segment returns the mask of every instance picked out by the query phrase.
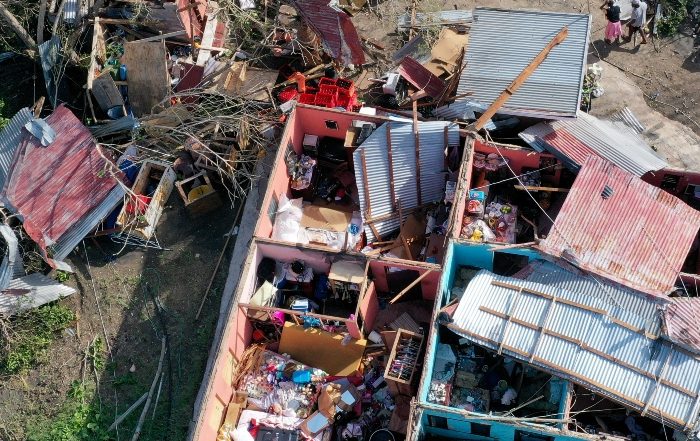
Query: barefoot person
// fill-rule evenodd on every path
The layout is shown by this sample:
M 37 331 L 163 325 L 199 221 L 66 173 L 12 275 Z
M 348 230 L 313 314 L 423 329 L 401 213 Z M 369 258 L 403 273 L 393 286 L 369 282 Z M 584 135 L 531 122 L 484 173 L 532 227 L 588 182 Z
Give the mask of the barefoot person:
M 619 43 L 619 39 L 622 34 L 622 31 L 620 19 L 620 8 L 614 0 L 609 0 L 600 7 L 606 10 L 606 17 L 608 21 L 605 31 L 605 40 L 607 44 L 611 44 L 613 40 Z
M 631 40 L 634 33 L 639 32 L 642 39 L 641 44 L 647 44 L 646 35 L 644 29 L 646 25 L 646 17 L 647 5 L 645 1 L 639 0 L 631 0 L 632 8 L 633 8 L 630 22 L 628 23 L 629 33 L 627 40 Z

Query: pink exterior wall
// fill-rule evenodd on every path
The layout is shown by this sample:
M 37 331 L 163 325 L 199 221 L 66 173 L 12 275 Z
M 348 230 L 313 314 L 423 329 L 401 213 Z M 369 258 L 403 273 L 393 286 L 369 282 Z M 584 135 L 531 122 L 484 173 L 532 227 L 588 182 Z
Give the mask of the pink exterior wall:
M 399 264 L 399 263 L 374 260 L 370 262 L 370 272 L 375 285 L 376 290 L 384 292 L 389 292 L 385 268 L 395 268 L 403 270 L 409 270 L 418 271 L 420 275 L 429 270 L 421 266 L 415 266 L 408 264 Z M 424 300 L 433 300 L 436 298 L 441 272 L 438 270 L 433 270 L 432 274 L 425 277 L 421 282 L 422 295 Z
M 371 281 L 368 285 L 365 293 L 360 304 L 360 312 L 363 319 L 364 329 L 369 330 L 373 329 L 377 314 L 379 309 L 379 305 L 377 297 L 377 292 L 374 283 Z
M 461 225 L 471 184 L 473 169 L 473 164 L 474 140 L 468 136 L 465 142 L 464 157 L 460 166 L 458 186 L 453 205 L 453 212 L 451 213 L 452 223 L 449 227 L 450 231 L 447 233 L 453 238 L 459 238 L 461 229 Z

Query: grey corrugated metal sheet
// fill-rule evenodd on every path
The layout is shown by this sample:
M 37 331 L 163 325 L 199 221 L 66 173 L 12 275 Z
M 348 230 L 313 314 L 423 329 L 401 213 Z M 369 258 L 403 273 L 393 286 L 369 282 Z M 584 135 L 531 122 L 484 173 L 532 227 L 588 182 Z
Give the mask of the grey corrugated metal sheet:
M 80 5 L 84 2 L 77 0 L 64 0 L 65 3 L 63 11 L 63 19 L 65 23 L 69 24 L 73 24 L 77 21 L 82 17 L 82 13 Z
M 660 158 L 639 135 L 631 130 L 622 129 L 610 122 L 599 119 L 584 112 L 578 112 L 578 118 L 571 120 L 543 122 L 530 127 L 519 134 L 520 138 L 536 149 L 545 148 L 556 156 L 563 155 L 575 164 L 577 169 L 591 154 L 596 154 L 623 169 L 637 176 L 641 176 L 650 171 L 657 171 L 668 166 L 667 162 Z
M 22 129 L 26 123 L 33 119 L 33 112 L 28 108 L 23 108 L 13 116 L 9 123 L 0 132 L 0 189 L 4 186 L 15 151 L 21 139 Z
M 75 289 L 59 283 L 52 279 L 40 273 L 34 273 L 11 281 L 6 291 L 0 294 L 0 314 L 11 315 L 34 308 L 59 299 L 75 293 Z
M 579 106 L 589 39 L 590 15 L 581 14 L 476 8 L 466 53 L 466 66 L 462 73 L 458 87 L 457 95 L 473 92 L 472 98 L 488 105 L 492 103 L 564 26 L 568 27 L 568 37 L 551 51 L 545 60 L 503 106 L 499 113 L 555 119 L 575 117 Z
M 15 273 L 15 264 L 19 255 L 17 238 L 14 232 L 10 226 L 6 224 L 0 224 L 0 235 L 2 235 L 7 247 L 2 263 L 0 266 L 0 290 L 5 289 L 9 284 Z
M 700 392 L 700 358 L 662 340 L 649 337 L 628 328 L 637 326 L 641 320 L 601 301 L 598 297 L 569 291 L 557 287 L 501 276 L 482 270 L 469 283 L 454 314 L 455 331 L 478 344 L 496 350 L 502 345 L 503 353 L 524 361 L 540 367 L 641 412 L 648 403 L 647 415 L 676 428 L 695 425 L 698 418 L 698 403 L 696 398 Z M 493 285 L 494 281 L 511 285 L 507 287 Z M 667 369 L 663 369 L 668 357 Z
M 624 107 L 624 108 L 612 115 L 608 118 L 619 127 L 624 127 L 632 131 L 637 134 L 642 134 L 646 129 L 643 124 L 642 124 L 628 107 Z
M 483 106 L 483 104 L 473 100 L 459 100 L 452 103 L 436 108 L 433 113 L 437 118 L 448 120 L 453 120 L 457 119 L 464 120 L 472 120 L 476 119 L 475 112 L 484 112 L 488 106 Z
M 441 11 L 429 13 L 416 13 L 414 24 L 414 26 L 419 27 L 435 25 L 463 25 L 470 24 L 473 18 L 473 14 L 471 10 L 447 10 L 445 11 Z M 411 15 L 406 13 L 399 17 L 397 26 L 399 30 L 406 30 L 410 28 L 411 24 Z
M 363 221 L 366 220 L 366 213 L 368 205 L 364 183 L 361 154 L 365 154 L 370 199 L 371 217 L 374 218 L 394 213 L 394 202 L 391 196 L 389 181 L 389 164 L 387 138 L 387 126 L 390 130 L 395 197 L 400 200 L 402 209 L 410 209 L 418 206 L 417 185 L 418 187 L 415 151 L 415 140 L 412 123 L 385 123 L 376 129 L 360 146 L 354 153 L 355 173 Z M 459 130 L 456 124 L 440 121 L 418 122 L 419 139 L 421 203 L 438 202 L 444 195 L 446 168 L 444 162 L 445 137 L 444 132 L 446 126 L 448 131 L 448 145 L 455 146 L 459 144 Z M 398 218 L 373 223 L 379 234 L 386 234 L 398 229 L 399 222 Z M 375 239 L 370 227 L 366 227 L 365 231 L 370 242 Z
M 618 314 L 633 314 L 641 324 L 640 326 L 650 333 L 656 335 L 661 334 L 661 307 L 669 303 L 668 300 L 657 297 L 651 297 L 642 292 L 636 291 L 618 284 L 611 283 L 592 274 L 580 271 L 570 266 L 566 269 L 556 264 L 541 260 L 537 260 L 529 264 L 515 275 L 513 277 L 569 291 L 573 294 L 585 295 L 594 298 L 607 305 Z
M 58 84 L 61 79 L 57 78 L 57 74 L 53 69 L 60 63 L 62 56 L 60 53 L 61 45 L 60 40 L 56 35 L 49 40 L 38 46 L 38 49 L 42 67 L 48 97 L 54 108 L 60 103 L 58 99 Z
M 94 137 L 98 138 L 121 132 L 132 130 L 138 126 L 139 122 L 134 116 L 130 114 L 115 120 L 102 124 L 88 127 Z
M 53 248 L 54 254 L 54 259 L 63 261 L 77 245 L 91 232 L 122 202 L 126 192 L 123 186 L 120 184 L 115 187 L 100 204 L 83 218 L 60 238 Z

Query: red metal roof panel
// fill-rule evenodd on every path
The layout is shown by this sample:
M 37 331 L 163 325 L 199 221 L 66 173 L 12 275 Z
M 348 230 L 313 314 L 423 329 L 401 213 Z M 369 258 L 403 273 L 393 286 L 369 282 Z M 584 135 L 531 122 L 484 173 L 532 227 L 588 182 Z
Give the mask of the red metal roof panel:
M 10 176 L 3 190 L 3 196 L 24 219 L 23 225 L 27 233 L 43 250 L 57 241 L 73 226 L 102 202 L 117 184 L 117 180 L 112 176 L 116 169 L 111 162 L 104 157 L 92 137 L 89 130 L 64 106 L 59 106 L 45 121 L 54 129 L 57 138 L 45 148 L 38 139 L 23 129 L 23 135 L 10 166 Z
M 435 75 L 413 58 L 406 56 L 402 61 L 397 72 L 405 79 L 419 90 L 423 90 L 430 96 L 434 98 L 440 97 L 445 89 L 445 85 L 444 81 Z
M 700 319 L 700 298 L 695 297 L 683 298 L 673 298 L 673 302 L 664 309 L 663 316 L 663 328 L 664 332 L 671 340 L 681 344 L 686 345 L 695 350 L 700 350 L 700 326 L 698 326 Z
M 558 215 L 548 237 L 539 243 L 538 248 L 549 254 L 566 259 L 584 269 L 648 294 L 666 296 L 672 289 L 700 226 L 700 213 L 672 195 L 643 181 L 630 173 L 597 156 L 590 156 L 585 161 Z
M 360 39 L 356 29 L 346 13 L 337 11 L 328 5 L 328 0 L 292 0 L 292 4 L 304 19 L 306 23 L 323 41 L 324 50 L 332 57 L 345 65 L 352 64 L 359 65 L 364 64 L 365 58 Z

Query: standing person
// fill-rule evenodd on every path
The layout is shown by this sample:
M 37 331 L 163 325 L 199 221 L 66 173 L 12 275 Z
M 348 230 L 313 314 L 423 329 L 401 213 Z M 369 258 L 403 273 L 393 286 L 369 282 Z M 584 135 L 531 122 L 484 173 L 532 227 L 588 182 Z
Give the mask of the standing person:
M 632 8 L 631 20 L 628 24 L 629 32 L 629 36 L 627 37 L 627 41 L 631 40 L 634 33 L 639 32 L 642 38 L 641 44 L 647 44 L 646 35 L 644 29 L 646 25 L 646 19 L 647 3 L 642 0 L 631 0 Z
M 600 7 L 606 10 L 606 17 L 608 21 L 605 31 L 605 40 L 607 44 L 611 44 L 614 39 L 619 44 L 619 39 L 622 35 L 622 31 L 620 19 L 620 8 L 614 0 L 609 0 Z

